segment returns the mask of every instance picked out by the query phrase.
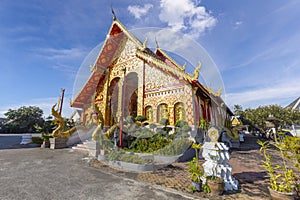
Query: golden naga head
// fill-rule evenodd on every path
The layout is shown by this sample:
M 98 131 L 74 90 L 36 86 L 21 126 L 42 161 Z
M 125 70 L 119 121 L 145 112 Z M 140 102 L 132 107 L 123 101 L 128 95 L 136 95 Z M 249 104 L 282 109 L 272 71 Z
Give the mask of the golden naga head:
M 143 45 L 141 49 L 141 51 L 142 51 L 146 50 L 147 46 L 146 47 L 148 39 L 147 37 L 146 37 L 143 43 Z
M 197 80 L 199 78 L 199 74 L 200 70 L 202 67 L 202 65 L 200 61 L 199 62 L 199 63 L 197 67 L 195 69 L 193 73 L 194 76 L 193 77 L 194 80 Z

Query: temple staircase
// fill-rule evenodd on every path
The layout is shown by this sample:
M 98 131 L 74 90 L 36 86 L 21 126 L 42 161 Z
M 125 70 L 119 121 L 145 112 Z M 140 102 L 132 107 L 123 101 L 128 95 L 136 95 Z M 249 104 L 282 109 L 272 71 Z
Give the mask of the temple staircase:
M 67 144 L 70 147 L 72 147 L 72 149 L 77 151 L 88 152 L 88 145 L 91 140 L 92 142 L 92 134 L 96 128 L 96 126 L 93 126 L 92 128 L 88 130 L 84 129 L 77 129 L 77 131 L 68 139 Z

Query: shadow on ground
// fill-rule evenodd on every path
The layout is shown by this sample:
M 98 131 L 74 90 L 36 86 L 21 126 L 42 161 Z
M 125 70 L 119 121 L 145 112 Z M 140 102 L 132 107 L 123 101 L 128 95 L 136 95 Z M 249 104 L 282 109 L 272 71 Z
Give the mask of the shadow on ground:
M 255 197 L 260 198 L 265 197 L 269 195 L 268 188 L 267 190 L 268 182 L 267 175 L 265 171 L 261 172 L 255 172 L 251 171 L 249 172 L 245 171 L 247 172 L 236 173 L 235 172 L 234 177 L 238 179 L 240 184 L 240 187 L 243 188 L 243 192 L 252 197 Z

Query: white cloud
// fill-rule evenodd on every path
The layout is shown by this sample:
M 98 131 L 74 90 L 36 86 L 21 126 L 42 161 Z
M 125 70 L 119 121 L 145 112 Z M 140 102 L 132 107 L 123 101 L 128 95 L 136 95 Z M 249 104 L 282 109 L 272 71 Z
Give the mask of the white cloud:
M 78 66 L 73 64 L 76 62 L 80 62 L 83 59 L 87 52 L 83 49 L 78 48 L 62 49 L 64 48 L 59 49 L 53 48 L 38 48 L 30 50 L 36 55 L 36 56 L 50 61 L 49 63 L 52 63 L 48 66 L 56 70 L 63 72 L 71 78 L 75 78 L 73 77 L 77 74 Z
M 279 83 L 266 87 L 263 87 L 246 91 L 234 93 L 227 93 L 226 95 L 226 99 L 229 105 L 234 106 L 232 105 L 238 104 L 243 106 L 243 107 L 247 106 L 248 107 L 256 107 L 262 105 L 278 104 L 282 106 L 286 106 L 289 102 L 290 103 L 296 98 L 300 96 L 299 80 L 296 80 L 292 82 L 290 81 L 283 81 Z
M 62 49 L 48 48 L 39 48 L 37 49 L 33 49 L 33 50 L 37 55 L 42 57 L 46 59 L 53 60 L 59 60 L 57 59 L 63 60 L 67 59 L 70 60 L 78 58 L 82 58 L 86 53 L 87 52 L 79 48 Z
M 236 21 L 234 24 L 234 29 L 238 29 L 243 23 L 243 21 Z
M 159 17 L 162 22 L 166 22 L 171 29 L 175 31 L 181 31 L 188 34 L 194 38 L 198 38 L 206 30 L 215 26 L 217 22 L 217 19 L 211 15 L 212 14 L 206 11 L 205 7 L 196 5 L 192 0 L 161 0 L 160 3 L 161 11 Z
M 153 5 L 151 4 L 146 4 L 142 7 L 138 5 L 130 6 L 128 6 L 128 10 L 136 19 L 140 19 L 142 16 L 146 15 L 151 8 L 153 8 Z

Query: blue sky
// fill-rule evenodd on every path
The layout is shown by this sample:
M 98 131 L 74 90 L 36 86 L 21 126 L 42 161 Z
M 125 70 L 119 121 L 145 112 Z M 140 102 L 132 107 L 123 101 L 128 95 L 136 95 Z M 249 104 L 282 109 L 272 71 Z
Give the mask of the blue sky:
M 1 80 L 0 117 L 10 108 L 15 109 L 21 106 L 35 105 L 41 107 L 47 116 L 50 112 L 51 106 L 56 102 L 61 93 L 61 88 L 66 88 L 66 96 L 63 115 L 68 117 L 72 111 L 69 106 L 76 74 L 84 58 L 95 46 L 104 41 L 112 20 L 110 6 L 112 5 L 118 18 L 128 29 L 150 27 L 168 28 L 189 36 L 203 46 L 215 62 L 222 76 L 226 93 L 226 101 L 229 106 L 240 104 L 245 108 L 271 104 L 277 104 L 285 106 L 300 96 L 300 44 L 300 28 L 299 24 L 300 14 L 300 1 L 267 0 L 263 1 L 253 0 L 234 0 L 230 1 L 214 0 L 193 1 L 189 0 L 143 0 L 112 1 L 90 0 L 86 1 L 76 0 L 13 0 L 0 0 L 0 76 Z

